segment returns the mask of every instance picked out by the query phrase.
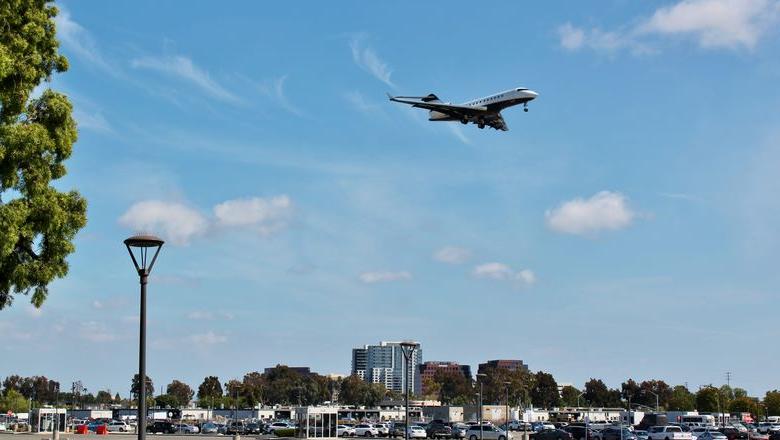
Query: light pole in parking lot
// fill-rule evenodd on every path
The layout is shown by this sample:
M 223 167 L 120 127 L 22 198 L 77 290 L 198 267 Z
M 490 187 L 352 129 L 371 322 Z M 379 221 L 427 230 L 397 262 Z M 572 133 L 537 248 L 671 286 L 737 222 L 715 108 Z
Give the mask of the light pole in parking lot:
M 659 410 L 659 395 L 652 391 L 648 390 L 642 390 L 655 396 L 656 400 L 656 402 L 655 411 L 658 412 Z
M 480 386 L 479 397 L 479 403 L 478 408 L 479 414 L 480 438 L 480 440 L 483 440 L 483 381 L 480 379 L 486 377 L 486 374 L 482 373 L 478 373 L 476 376 Z
M 406 362 L 406 369 L 404 385 L 405 391 L 405 440 L 409 440 L 409 431 L 411 427 L 409 419 L 410 418 L 409 411 L 409 380 L 411 369 L 411 365 L 413 354 L 417 347 L 417 343 L 409 341 L 405 341 L 400 343 L 403 355 Z
M 146 364 L 145 359 L 146 349 L 146 287 L 149 275 L 159 254 L 161 248 L 164 243 L 162 239 L 152 235 L 134 235 L 124 241 L 140 279 L 140 321 L 139 344 L 139 382 L 137 422 L 137 440 L 145 440 L 146 428 Z M 149 260 L 150 249 L 153 253 Z
M 508 436 L 509 428 L 509 387 L 511 384 L 511 382 L 507 381 L 504 382 L 506 394 L 505 409 L 505 429 Z

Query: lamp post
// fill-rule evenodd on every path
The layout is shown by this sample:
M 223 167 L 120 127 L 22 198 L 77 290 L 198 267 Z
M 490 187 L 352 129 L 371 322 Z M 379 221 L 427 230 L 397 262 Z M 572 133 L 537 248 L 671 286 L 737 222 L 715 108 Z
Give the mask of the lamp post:
M 580 397 L 582 397 L 585 393 L 586 392 L 581 392 L 577 397 L 577 406 L 579 409 L 580 405 Z
M 658 412 L 659 410 L 659 395 L 652 391 L 648 390 L 643 390 L 646 392 L 651 394 L 655 396 L 656 400 L 656 404 L 655 411 Z
M 152 235 L 134 235 L 124 241 L 140 280 L 140 321 L 139 344 L 139 383 L 137 423 L 137 440 L 145 440 L 146 428 L 146 364 L 145 360 L 146 350 L 146 287 L 149 275 L 159 254 L 161 248 L 164 243 L 162 239 Z M 153 256 L 149 259 L 149 250 L 153 251 Z M 138 255 L 134 254 L 134 249 Z
M 409 341 L 405 341 L 400 343 L 403 355 L 406 362 L 406 369 L 404 385 L 405 391 L 405 440 L 409 440 L 409 432 L 410 426 L 409 417 L 409 384 L 410 368 L 412 357 L 418 345 L 417 343 Z
M 506 392 L 505 413 L 505 429 L 508 436 L 509 428 L 509 387 L 511 384 L 511 382 L 507 381 L 504 382 Z
M 480 437 L 480 440 L 483 440 L 483 381 L 480 379 L 486 377 L 486 374 L 482 373 L 478 373 L 476 376 L 480 386 L 479 397 L 479 403 L 478 407 L 479 415 Z

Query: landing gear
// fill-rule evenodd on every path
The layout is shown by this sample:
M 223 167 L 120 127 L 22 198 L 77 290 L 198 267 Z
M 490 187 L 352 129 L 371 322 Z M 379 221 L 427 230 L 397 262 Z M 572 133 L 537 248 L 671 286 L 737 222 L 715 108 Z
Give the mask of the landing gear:
M 528 112 L 528 110 L 527 103 L 524 103 L 524 112 Z
M 480 129 L 484 129 L 485 125 L 485 121 L 483 119 L 479 119 L 477 122 L 477 124 Z
M 465 125 L 466 124 L 468 124 L 468 118 L 465 117 L 461 119 L 460 122 Z

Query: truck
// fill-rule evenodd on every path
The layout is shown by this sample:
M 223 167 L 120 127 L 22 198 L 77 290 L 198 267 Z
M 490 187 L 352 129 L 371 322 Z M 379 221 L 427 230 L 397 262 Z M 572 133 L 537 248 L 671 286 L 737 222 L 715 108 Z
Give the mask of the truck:
M 648 440 L 692 440 L 691 432 L 684 432 L 680 426 L 667 425 L 665 426 L 652 426 L 648 431 Z

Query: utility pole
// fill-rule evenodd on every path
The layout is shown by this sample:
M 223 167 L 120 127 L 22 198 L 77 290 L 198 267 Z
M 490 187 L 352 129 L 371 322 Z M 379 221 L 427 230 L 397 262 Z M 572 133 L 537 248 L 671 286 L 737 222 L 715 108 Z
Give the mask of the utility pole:
M 727 384 L 730 388 L 730 381 L 732 373 L 728 371 L 725 374 L 727 382 Z

